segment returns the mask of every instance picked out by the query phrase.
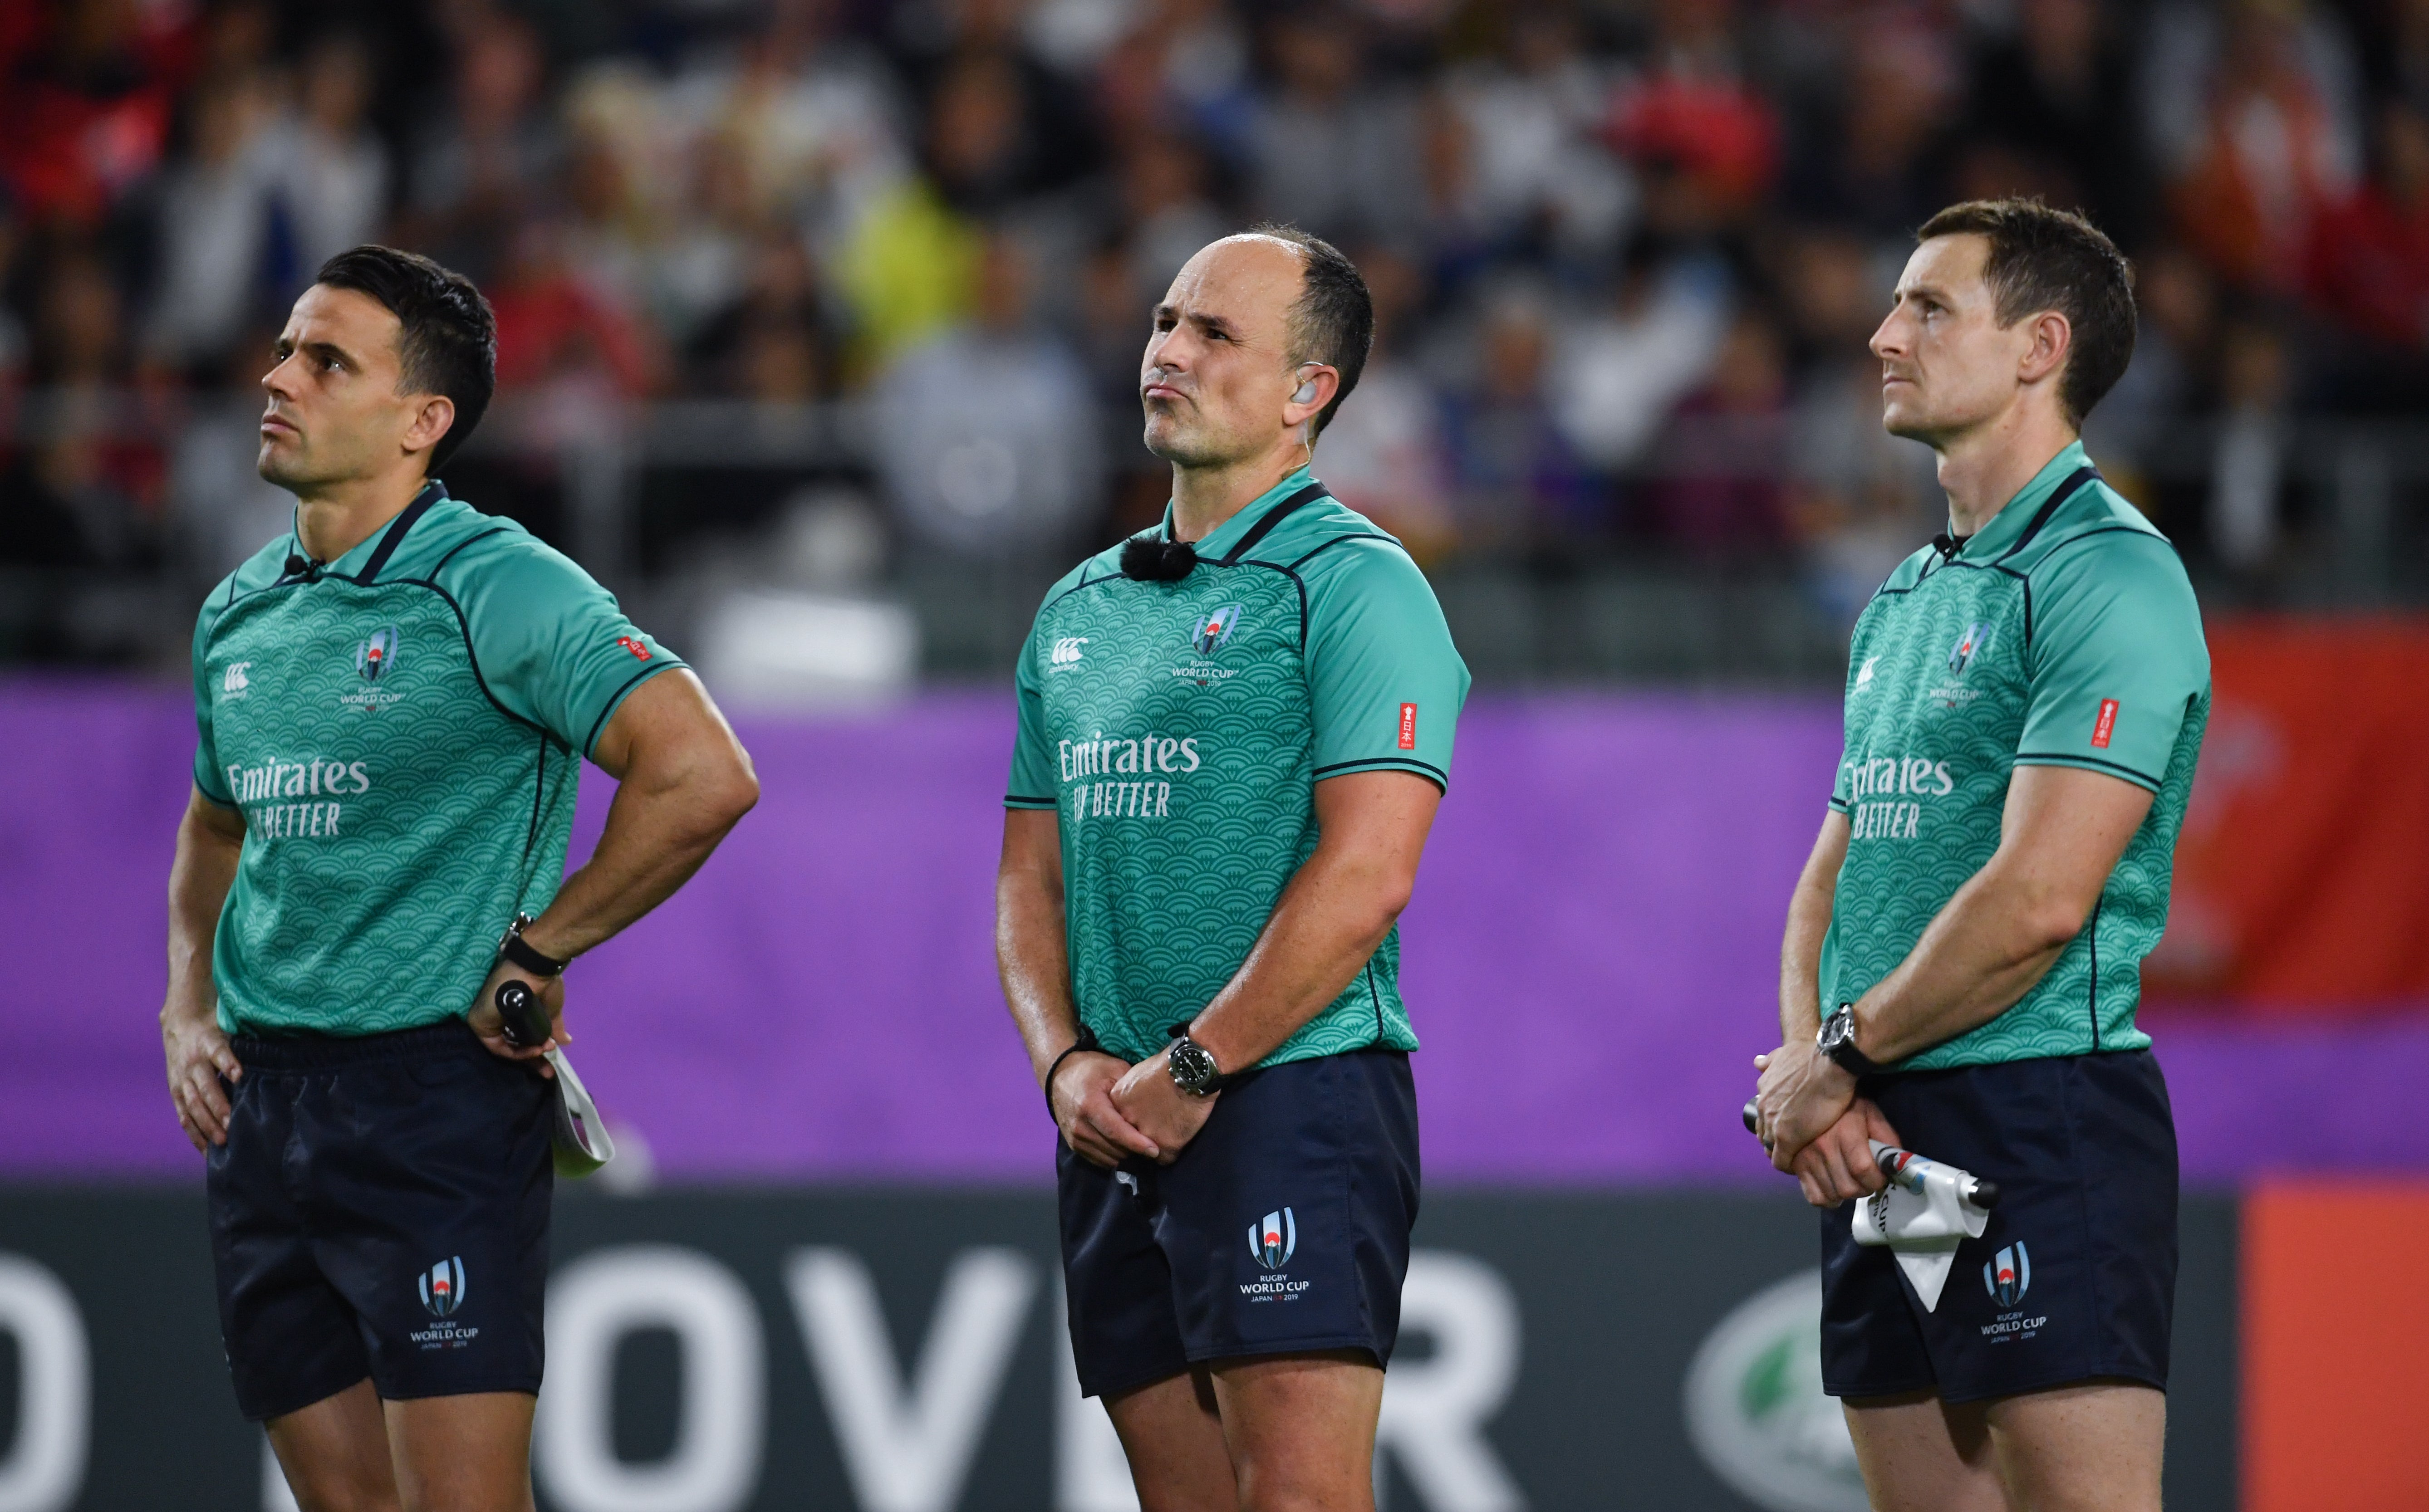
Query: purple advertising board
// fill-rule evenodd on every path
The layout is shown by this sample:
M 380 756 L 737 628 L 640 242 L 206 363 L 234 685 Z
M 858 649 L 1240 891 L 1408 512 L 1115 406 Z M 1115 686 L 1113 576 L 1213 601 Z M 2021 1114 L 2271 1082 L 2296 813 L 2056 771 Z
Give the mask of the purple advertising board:
M 1751 1056 L 1774 1044 L 1776 945 L 1784 903 L 1821 817 L 1840 744 L 1836 710 L 1826 698 L 1636 693 L 1478 698 L 1462 718 L 1452 781 L 1404 927 L 1404 987 L 1425 1048 L 1417 1058 L 1427 1175 L 1448 1181 L 1594 1185 L 1773 1180 L 1736 1116 L 1752 1082 Z M 691 883 L 653 915 L 578 963 L 568 981 L 573 1054 L 600 1104 L 668 1178 L 686 1180 L 1045 1180 L 1053 1134 L 995 988 L 990 900 L 1012 718 L 1001 694 L 938 694 L 864 718 L 743 723 L 764 799 Z M 126 684 L 21 681 L 0 687 L 0 737 L 25 776 L 0 793 L 0 878 L 13 924 L 0 1017 L 0 1175 L 192 1175 L 200 1165 L 170 1114 L 157 1043 L 166 875 L 193 748 L 190 701 L 177 691 Z M 2429 1130 L 2403 1116 L 2402 1069 L 2429 1051 L 2429 1011 L 2294 1028 L 2177 1014 L 2156 1027 L 2191 1179 L 2225 1181 L 2268 1170 L 2429 1168 Z M 589 770 L 572 854 L 587 855 L 612 784 Z

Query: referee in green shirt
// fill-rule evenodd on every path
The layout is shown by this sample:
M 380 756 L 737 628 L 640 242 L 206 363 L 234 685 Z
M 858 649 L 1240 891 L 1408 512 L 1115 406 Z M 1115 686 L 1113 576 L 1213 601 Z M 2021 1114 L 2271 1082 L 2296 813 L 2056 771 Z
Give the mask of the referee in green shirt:
M 529 1512 L 528 1442 L 539 1374 L 553 1159 L 545 1047 L 508 1044 L 492 994 L 510 978 L 534 990 L 564 1041 L 562 969 L 678 888 L 757 797 L 750 763 L 696 680 L 581 569 L 514 524 L 455 501 L 429 473 L 472 431 L 492 394 L 495 327 L 473 286 L 421 256 L 367 245 L 331 258 L 294 306 L 267 377 L 258 471 L 298 498 L 295 523 L 212 590 L 197 620 L 192 657 L 199 741 L 170 885 L 169 988 L 161 1016 L 172 1100 L 190 1140 L 204 1152 L 223 1337 L 240 1411 L 262 1422 L 302 1507 Z M 620 781 L 597 850 L 570 878 L 563 869 L 584 757 Z
M 2084 418 L 2127 368 L 2136 328 L 2130 271 L 2109 240 L 2080 217 L 2025 200 L 1952 205 L 1925 224 L 1872 348 L 1882 363 L 1886 428 L 1933 447 L 1949 503 L 1950 530 L 1894 571 L 1858 620 L 1845 698 L 1845 746 L 1828 812 L 1790 908 L 1783 953 L 1780 1048 L 1760 1059 L 1759 1124 L 1778 1168 L 1795 1172 L 1809 1202 L 1826 1207 L 1880 1188 L 1865 1138 L 1899 1142 L 1998 1182 L 2003 1198 L 1933 1309 L 1923 1307 L 1887 1250 L 1856 1246 L 1843 1209 L 1823 1216 L 1825 1388 L 1842 1399 L 1875 1507 L 2158 1510 L 2176 1238 L 2177 1157 L 2167 1090 L 2136 1019 L 2140 967 L 2165 925 L 2172 861 L 2211 701 L 2209 666 L 2196 599 L 2170 543 L 2100 478 L 2076 436 Z
M 1450 765 L 1453 730 L 1469 681 L 1426 580 L 1396 541 L 1331 499 L 1309 469 L 1315 436 L 1355 386 L 1372 339 L 1373 311 L 1363 278 L 1336 249 L 1290 228 L 1267 227 L 1209 245 L 1184 265 L 1155 314 L 1140 376 L 1148 448 L 1173 463 L 1173 498 L 1162 525 L 1082 564 L 1049 591 L 1016 670 L 1018 719 L 999 888 L 998 949 L 1005 993 L 1063 1139 L 1057 1168 L 1069 1325 L 1082 1391 L 1104 1398 L 1146 1507 L 1231 1512 L 1242 1506 L 1371 1507 L 1373 1441 L 1418 1197 L 1418 1137 L 1408 1055 L 1417 1044 L 1398 990 L 1396 929 Z

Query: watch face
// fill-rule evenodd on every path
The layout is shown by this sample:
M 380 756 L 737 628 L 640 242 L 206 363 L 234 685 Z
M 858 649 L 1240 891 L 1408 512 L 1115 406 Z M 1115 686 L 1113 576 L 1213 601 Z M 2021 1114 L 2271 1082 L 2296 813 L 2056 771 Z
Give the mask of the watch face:
M 1214 1069 L 1210 1056 L 1201 1047 L 1185 1041 L 1173 1046 L 1170 1062 L 1176 1081 L 1188 1091 L 1198 1091 L 1209 1080 Z

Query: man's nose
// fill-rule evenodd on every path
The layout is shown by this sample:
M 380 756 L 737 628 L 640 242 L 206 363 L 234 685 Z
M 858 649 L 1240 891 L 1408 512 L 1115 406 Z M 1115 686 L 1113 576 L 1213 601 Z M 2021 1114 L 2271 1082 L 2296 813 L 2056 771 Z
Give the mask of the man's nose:
M 1892 312 L 1877 328 L 1868 342 L 1868 348 L 1876 358 L 1887 358 L 1903 350 L 1902 331 L 1897 316 Z
M 260 386 L 268 394 L 283 399 L 289 397 L 290 390 L 284 377 L 294 359 L 291 354 L 277 361 L 259 380 Z

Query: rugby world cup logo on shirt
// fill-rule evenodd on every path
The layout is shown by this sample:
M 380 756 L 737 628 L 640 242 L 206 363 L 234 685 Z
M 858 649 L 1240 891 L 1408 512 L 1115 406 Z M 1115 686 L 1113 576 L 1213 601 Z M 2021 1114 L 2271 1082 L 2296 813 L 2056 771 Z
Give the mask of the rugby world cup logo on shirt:
M 459 1308 L 465 1296 L 465 1272 L 460 1257 L 452 1257 L 436 1264 L 421 1275 L 419 1282 L 421 1304 L 435 1318 L 447 1319 Z
M 1191 635 L 1191 645 L 1200 656 L 1211 656 L 1228 641 L 1237 624 L 1242 609 L 1241 604 L 1233 603 L 1221 606 L 1201 616 L 1197 622 Z
M 398 657 L 400 633 L 398 628 L 391 624 L 378 629 L 357 646 L 355 658 L 355 666 L 359 676 L 367 682 L 376 682 L 392 670 Z
M 1953 646 L 1947 659 L 1950 673 L 1961 677 L 1976 655 L 1987 647 L 1992 632 L 1992 626 L 1987 622 L 1976 621 L 1968 625 Z

